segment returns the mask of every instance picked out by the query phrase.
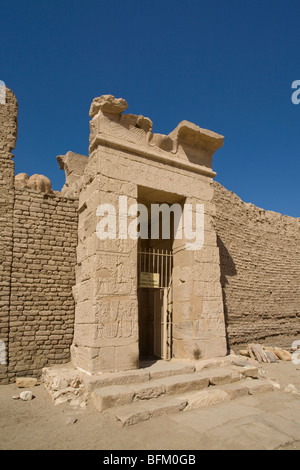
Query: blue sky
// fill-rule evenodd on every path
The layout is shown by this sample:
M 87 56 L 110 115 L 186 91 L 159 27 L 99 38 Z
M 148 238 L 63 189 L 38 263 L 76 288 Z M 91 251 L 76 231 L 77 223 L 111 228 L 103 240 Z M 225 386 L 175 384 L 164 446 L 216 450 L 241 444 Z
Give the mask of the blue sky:
M 292 104 L 292 82 L 300 79 L 300 2 L 296 0 L 212 0 L 208 2 L 200 0 L 138 0 L 89 0 L 85 2 L 74 0 L 31 1 L 0 0 L 0 77 L 16 94 L 19 105 L 19 127 L 15 158 L 16 172 L 39 173 L 50 177 L 54 189 L 60 190 L 64 183 L 64 174 L 58 167 L 56 156 L 71 151 L 88 154 L 89 122 L 89 109 L 92 99 L 103 94 L 112 94 L 126 99 L 129 105 L 127 112 L 148 116 L 154 122 L 154 132 L 167 134 L 185 119 L 224 135 L 224 147 L 215 153 L 213 168 L 217 173 L 216 180 L 243 199 L 260 207 L 299 218 L 300 105 Z

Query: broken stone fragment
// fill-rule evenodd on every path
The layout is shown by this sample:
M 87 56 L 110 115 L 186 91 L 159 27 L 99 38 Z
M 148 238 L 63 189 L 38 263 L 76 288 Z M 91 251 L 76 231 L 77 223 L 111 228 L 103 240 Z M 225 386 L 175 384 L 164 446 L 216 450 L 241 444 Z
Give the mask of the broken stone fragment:
M 91 105 L 89 114 L 92 119 L 100 110 L 104 113 L 113 114 L 120 114 L 128 108 L 128 105 L 125 99 L 120 98 L 116 98 L 112 95 L 103 95 L 94 99 Z
M 298 390 L 297 389 L 293 384 L 289 384 L 286 388 L 285 386 L 285 392 L 294 394 L 298 394 Z
M 28 388 L 33 387 L 37 384 L 37 380 L 36 378 L 28 377 L 20 377 L 16 379 L 16 385 L 20 388 Z
M 277 357 L 272 351 L 266 350 L 265 349 L 265 353 L 271 364 L 272 363 L 276 363 L 278 361 Z
M 28 401 L 32 400 L 33 396 L 32 392 L 30 391 L 24 391 L 20 393 L 20 399 L 24 401 Z
M 283 361 L 291 361 L 292 359 L 292 355 L 287 351 L 280 348 L 275 347 L 274 350 L 275 355 L 280 359 Z

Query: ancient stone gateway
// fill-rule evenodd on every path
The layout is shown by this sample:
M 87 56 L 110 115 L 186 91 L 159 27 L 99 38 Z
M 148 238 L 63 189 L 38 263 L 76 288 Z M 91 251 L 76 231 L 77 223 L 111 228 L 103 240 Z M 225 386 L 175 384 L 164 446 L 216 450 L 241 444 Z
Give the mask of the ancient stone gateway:
M 54 191 L 48 178 L 42 175 L 15 174 L 12 152 L 16 145 L 18 104 L 14 93 L 7 88 L 0 106 L 0 384 L 6 384 L 27 375 L 40 376 L 44 367 L 70 363 L 70 384 L 74 379 L 74 366 L 92 375 L 91 380 L 98 380 L 101 373 L 121 371 L 118 376 L 130 376 L 129 370 L 143 367 L 145 358 L 173 358 L 197 360 L 225 355 L 231 349 L 237 352 L 253 341 L 288 348 L 299 336 L 300 220 L 256 207 L 245 202 L 213 180 L 212 159 L 214 152 L 223 145 L 223 137 L 183 120 L 168 136 L 153 133 L 150 119 L 125 113 L 127 101 L 105 95 L 92 101 L 89 157 L 70 152 L 57 157 L 60 168 L 65 171 L 66 181 L 61 191 Z M 145 371 L 132 371 L 137 377 Z
M 92 374 L 139 368 L 139 358 L 155 356 L 167 359 L 172 357 L 198 359 L 225 355 L 227 351 L 220 273 L 219 257 L 215 231 L 212 222 L 214 212 L 212 178 L 216 175 L 212 170 L 212 155 L 223 143 L 223 137 L 183 120 L 169 136 L 152 133 L 152 123 L 149 118 L 123 113 L 127 106 L 126 101 L 107 95 L 94 99 L 90 112 L 91 120 L 90 155 L 80 179 L 78 237 L 75 297 L 76 302 L 74 339 L 71 351 L 73 365 Z M 128 236 L 126 223 L 122 218 L 135 204 L 141 204 L 151 212 L 155 204 L 167 210 L 170 236 L 163 237 L 162 233 L 152 240 L 153 220 L 145 220 L 150 235 L 146 238 Z M 182 209 L 183 224 L 187 224 L 184 211 L 191 210 L 196 218 L 196 207 L 203 207 L 204 223 L 201 245 L 190 243 L 183 229 L 181 238 L 176 238 L 176 224 L 173 205 Z M 96 229 L 100 227 L 104 214 L 98 207 L 115 207 L 116 223 L 111 237 L 100 239 Z M 78 188 L 78 179 L 72 182 Z

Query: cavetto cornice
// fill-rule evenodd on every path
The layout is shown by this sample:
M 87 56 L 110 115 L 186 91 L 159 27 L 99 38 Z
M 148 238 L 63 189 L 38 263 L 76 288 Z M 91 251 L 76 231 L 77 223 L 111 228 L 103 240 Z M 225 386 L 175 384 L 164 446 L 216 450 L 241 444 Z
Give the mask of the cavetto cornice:
M 187 170 L 213 178 L 217 175 L 212 169 L 212 157 L 216 150 L 222 148 L 224 137 L 214 132 L 201 128 L 194 124 L 184 120 L 168 135 L 152 133 L 152 121 L 148 118 L 131 114 L 121 114 L 127 107 L 126 101 L 122 99 L 117 99 L 110 95 L 103 95 L 92 102 L 90 113 L 91 118 L 90 155 L 100 146 L 115 149 L 132 155 L 157 161 L 175 167 Z

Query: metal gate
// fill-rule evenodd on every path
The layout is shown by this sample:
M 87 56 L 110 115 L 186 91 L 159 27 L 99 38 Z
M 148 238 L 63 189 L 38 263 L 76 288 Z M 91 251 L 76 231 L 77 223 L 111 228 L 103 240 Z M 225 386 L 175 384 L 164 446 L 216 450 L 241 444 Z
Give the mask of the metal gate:
M 154 355 L 166 360 L 171 359 L 172 355 L 172 286 L 173 256 L 172 251 L 168 250 L 152 248 L 138 250 L 138 288 L 148 288 L 153 289 L 153 317 L 154 339 Z

